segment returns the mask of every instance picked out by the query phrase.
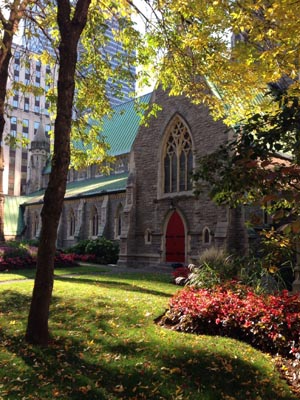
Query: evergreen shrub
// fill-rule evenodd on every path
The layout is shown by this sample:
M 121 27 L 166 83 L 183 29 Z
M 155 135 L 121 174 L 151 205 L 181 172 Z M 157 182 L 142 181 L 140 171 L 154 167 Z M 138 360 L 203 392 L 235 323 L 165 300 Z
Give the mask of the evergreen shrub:
M 118 243 L 114 242 L 103 237 L 96 239 L 89 239 L 83 240 L 79 242 L 75 245 L 67 249 L 65 253 L 72 253 L 80 255 L 84 255 L 92 257 L 94 261 L 103 264 L 114 264 L 117 262 L 119 255 L 119 247 Z

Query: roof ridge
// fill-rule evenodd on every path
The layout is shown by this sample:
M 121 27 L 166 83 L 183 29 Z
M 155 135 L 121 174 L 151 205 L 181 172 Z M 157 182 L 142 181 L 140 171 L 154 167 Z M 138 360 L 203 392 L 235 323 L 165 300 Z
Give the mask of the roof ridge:
M 123 106 L 129 103 L 131 103 L 137 100 L 150 95 L 154 92 L 152 91 L 147 93 L 146 93 L 142 95 L 136 97 L 130 100 L 128 100 L 120 104 L 116 105 L 112 107 L 112 110 L 114 110 Z

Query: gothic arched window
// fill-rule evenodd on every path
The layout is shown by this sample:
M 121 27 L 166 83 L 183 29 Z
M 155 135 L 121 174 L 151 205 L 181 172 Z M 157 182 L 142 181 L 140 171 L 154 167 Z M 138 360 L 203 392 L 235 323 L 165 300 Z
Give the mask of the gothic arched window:
M 119 204 L 119 205 L 116 212 L 115 217 L 115 238 L 120 238 L 122 229 L 123 210 L 123 208 L 122 204 Z
M 178 116 L 171 126 L 167 139 L 165 147 L 163 163 L 164 169 L 164 193 L 181 192 L 191 190 L 192 188 L 191 176 L 193 167 L 192 140 L 187 127 Z
M 91 235 L 93 236 L 97 236 L 99 232 L 99 217 L 98 212 L 96 207 L 94 207 L 91 214 Z
M 202 236 L 203 240 L 202 238 L 204 244 L 210 244 L 211 242 L 211 236 L 210 229 L 207 227 L 205 227 L 202 232 Z
M 75 233 L 75 229 L 76 223 L 75 214 L 73 209 L 71 209 L 69 216 L 69 236 L 72 237 L 73 237 Z
M 145 244 L 151 244 L 152 242 L 152 233 L 150 229 L 146 229 L 144 236 L 145 242 Z

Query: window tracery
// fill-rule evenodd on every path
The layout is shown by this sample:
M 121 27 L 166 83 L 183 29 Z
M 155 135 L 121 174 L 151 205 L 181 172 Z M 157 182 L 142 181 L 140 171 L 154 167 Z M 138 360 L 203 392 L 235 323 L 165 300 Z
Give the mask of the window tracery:
M 176 118 L 169 133 L 165 148 L 163 164 L 164 166 L 164 193 L 188 191 L 192 189 L 191 175 L 193 167 L 192 140 L 187 127 L 180 118 Z

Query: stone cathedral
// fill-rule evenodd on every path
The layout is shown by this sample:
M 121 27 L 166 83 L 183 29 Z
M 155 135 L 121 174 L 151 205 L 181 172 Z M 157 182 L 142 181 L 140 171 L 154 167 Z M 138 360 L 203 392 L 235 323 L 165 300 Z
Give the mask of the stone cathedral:
M 102 175 L 96 165 L 80 171 L 70 170 L 62 215 L 59 226 L 57 244 L 57 248 L 66 248 L 85 238 L 96 238 L 102 236 L 119 242 L 120 246 L 119 264 L 129 266 L 142 266 L 149 265 L 158 267 L 176 263 L 186 264 L 197 261 L 199 254 L 211 246 L 228 246 L 232 240 L 246 246 L 248 238 L 243 223 L 243 214 L 239 211 L 234 213 L 226 207 L 218 207 L 211 201 L 206 193 L 202 193 L 199 199 L 194 196 L 190 176 L 197 163 L 197 157 L 210 153 L 228 139 L 228 130 L 223 123 L 212 119 L 207 108 L 201 105 L 193 105 L 184 97 L 171 97 L 160 88 L 149 94 L 141 97 L 137 100 L 142 103 L 154 102 L 162 107 L 156 117 L 151 117 L 147 126 L 140 125 L 140 119 L 132 101 L 115 106 L 113 117 L 104 121 L 103 134 L 110 145 L 110 154 L 116 158 L 109 175 Z M 40 230 L 40 213 L 43 202 L 43 195 L 50 171 L 50 150 L 49 141 L 41 123 L 35 138 L 31 144 L 26 196 L 17 197 L 7 196 L 5 204 L 5 232 L 7 237 L 18 237 L 26 239 L 38 238 Z

